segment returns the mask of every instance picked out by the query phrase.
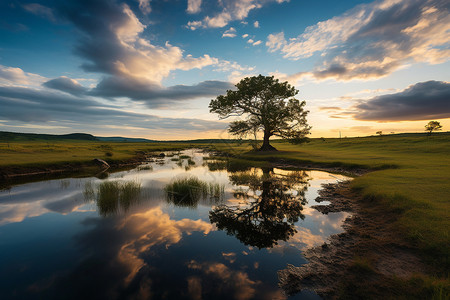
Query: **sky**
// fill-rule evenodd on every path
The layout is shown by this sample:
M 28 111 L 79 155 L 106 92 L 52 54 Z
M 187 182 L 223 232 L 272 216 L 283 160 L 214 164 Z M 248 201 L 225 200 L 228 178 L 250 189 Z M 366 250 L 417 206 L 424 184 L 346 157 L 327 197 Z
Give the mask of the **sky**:
M 446 0 L 383 0 L 379 1 L 289 0 L 91 0 L 39 1 L 1 0 L 0 5 L 0 131 L 60 134 L 82 132 L 100 136 L 123 136 L 164 140 L 206 138 L 230 138 L 226 130 L 230 119 L 221 120 L 209 111 L 209 101 L 224 93 L 245 77 L 258 75 L 273 76 L 294 86 L 300 91 L 295 98 L 305 101 L 312 137 L 365 136 L 377 133 L 423 132 L 427 121 L 438 120 L 446 131 L 450 129 L 450 2 Z

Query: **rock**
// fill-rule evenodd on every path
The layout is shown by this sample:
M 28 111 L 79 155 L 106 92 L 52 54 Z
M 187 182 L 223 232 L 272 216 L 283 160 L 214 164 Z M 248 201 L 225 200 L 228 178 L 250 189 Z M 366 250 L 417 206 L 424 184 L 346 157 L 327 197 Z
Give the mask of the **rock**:
M 111 166 L 105 161 L 101 159 L 95 158 L 94 157 L 93 162 L 96 164 L 100 166 L 101 166 L 109 168 Z

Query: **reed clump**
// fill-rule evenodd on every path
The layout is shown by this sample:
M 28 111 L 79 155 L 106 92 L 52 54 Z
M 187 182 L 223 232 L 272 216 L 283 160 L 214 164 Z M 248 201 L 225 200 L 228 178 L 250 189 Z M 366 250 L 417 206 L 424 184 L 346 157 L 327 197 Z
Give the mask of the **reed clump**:
M 187 177 L 177 178 L 170 183 L 166 185 L 165 190 L 167 200 L 170 202 L 180 206 L 196 207 L 198 203 L 201 199 L 216 198 L 222 198 L 224 193 L 224 185 L 217 183 L 208 183 L 199 179 L 194 176 L 189 176 Z

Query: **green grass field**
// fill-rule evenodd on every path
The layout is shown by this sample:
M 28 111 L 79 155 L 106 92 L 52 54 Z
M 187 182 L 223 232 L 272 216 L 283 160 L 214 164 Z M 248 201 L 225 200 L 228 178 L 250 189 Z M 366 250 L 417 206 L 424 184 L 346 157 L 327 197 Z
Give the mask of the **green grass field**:
M 117 161 L 131 159 L 139 152 L 174 150 L 190 147 L 190 144 L 174 143 L 135 143 L 113 142 L 65 140 L 59 141 L 34 141 L 0 142 L 0 167 L 15 166 L 35 166 L 59 164 L 71 162 L 85 162 L 90 161 L 95 158 L 100 158 L 109 161 Z
M 399 135 L 356 138 L 332 139 L 312 139 L 310 143 L 299 145 L 293 145 L 280 141 L 273 141 L 272 144 L 280 151 L 268 153 L 258 152 L 249 152 L 250 146 L 234 144 L 197 144 L 193 147 L 207 146 L 239 155 L 241 159 L 261 161 L 275 159 L 282 159 L 319 166 L 372 169 L 371 172 L 355 179 L 352 184 L 353 188 L 365 197 L 385 206 L 386 210 L 399 212 L 398 227 L 411 241 L 416 243 L 427 257 L 444 272 L 449 269 L 450 238 L 448 231 L 450 227 L 450 134 L 442 133 L 430 136 L 422 135 L 403 136 Z M 5 142 L 0 143 L 0 167 L 55 164 L 67 162 L 80 162 L 89 161 L 96 157 L 109 160 L 125 160 L 131 158 L 139 151 L 158 151 L 185 148 L 191 146 L 187 144 L 153 143 L 120 143 L 88 141 L 25 141 L 9 143 Z
M 319 166 L 355 168 L 367 168 L 373 171 L 355 179 L 351 186 L 365 197 L 385 205 L 386 210 L 397 211 L 399 215 L 398 224 L 399 229 L 405 233 L 407 237 L 417 244 L 430 261 L 445 273 L 449 270 L 450 240 L 449 234 L 450 222 L 450 135 L 444 134 L 401 136 L 388 136 L 338 139 L 312 139 L 310 143 L 299 145 L 294 145 L 279 141 L 271 143 L 280 151 L 267 154 L 262 152 L 244 153 L 241 157 L 254 160 L 261 160 L 282 159 Z M 237 153 L 248 151 L 250 147 L 240 146 L 223 150 Z

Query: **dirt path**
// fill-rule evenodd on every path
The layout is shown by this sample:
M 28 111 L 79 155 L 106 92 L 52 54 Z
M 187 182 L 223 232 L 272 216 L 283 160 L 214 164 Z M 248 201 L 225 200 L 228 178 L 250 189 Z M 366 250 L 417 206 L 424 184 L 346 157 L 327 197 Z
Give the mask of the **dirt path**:
M 330 204 L 325 206 L 320 205 L 313 207 L 325 214 L 332 212 L 343 211 L 351 212 L 353 216 L 346 220 L 343 226 L 345 230 L 343 233 L 331 236 L 328 243 L 307 250 L 304 254 L 310 263 L 297 267 L 288 264 L 286 269 L 279 271 L 279 284 L 289 296 L 303 289 L 313 290 L 326 299 L 389 299 L 408 298 L 425 299 L 424 296 L 429 296 L 428 291 L 424 290 L 423 283 L 414 284 L 418 280 L 417 274 L 430 273 L 429 268 L 421 261 L 414 246 L 410 244 L 394 225 L 399 213 L 386 211 L 380 204 L 367 199 L 363 199 L 351 191 L 349 182 L 325 185 L 317 201 L 330 201 Z

